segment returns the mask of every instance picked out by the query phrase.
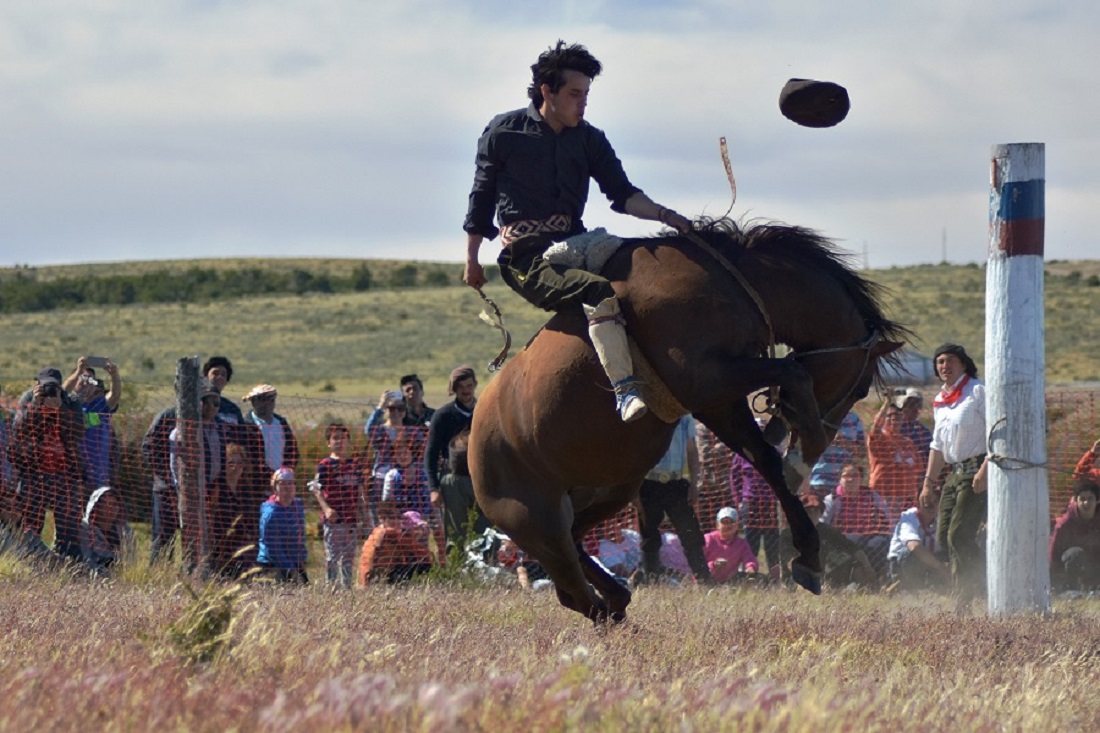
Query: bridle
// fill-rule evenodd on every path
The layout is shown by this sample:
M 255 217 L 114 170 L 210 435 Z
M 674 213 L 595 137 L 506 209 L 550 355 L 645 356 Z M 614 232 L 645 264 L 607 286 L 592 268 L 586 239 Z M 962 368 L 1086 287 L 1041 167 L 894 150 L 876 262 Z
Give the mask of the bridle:
M 871 333 L 862 341 L 854 345 L 821 348 L 804 351 L 790 351 L 786 357 L 798 361 L 813 356 L 833 354 L 860 350 L 864 352 L 864 359 L 863 364 L 857 375 L 843 395 L 824 411 L 821 419 L 822 425 L 835 431 L 840 431 L 840 424 L 844 416 L 837 420 L 831 416 L 853 393 L 863 376 L 870 362 L 872 349 L 884 338 L 878 329 L 872 329 Z

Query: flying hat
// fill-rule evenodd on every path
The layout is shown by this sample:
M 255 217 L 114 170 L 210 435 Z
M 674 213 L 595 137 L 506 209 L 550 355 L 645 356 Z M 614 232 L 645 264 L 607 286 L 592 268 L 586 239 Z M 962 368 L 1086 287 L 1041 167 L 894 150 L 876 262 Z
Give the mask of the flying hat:
M 850 110 L 850 104 L 847 90 L 838 84 L 832 82 L 793 78 L 784 85 L 779 98 L 779 107 L 782 114 L 789 119 L 802 126 L 816 128 L 832 127 L 844 120 Z

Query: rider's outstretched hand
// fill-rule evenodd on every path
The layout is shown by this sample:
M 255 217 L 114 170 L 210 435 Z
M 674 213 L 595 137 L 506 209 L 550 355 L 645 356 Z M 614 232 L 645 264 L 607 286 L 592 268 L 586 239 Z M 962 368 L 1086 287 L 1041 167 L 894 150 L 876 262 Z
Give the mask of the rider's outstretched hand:
M 692 231 L 692 226 L 691 221 L 674 210 L 662 207 L 658 217 L 662 223 L 676 230 L 682 234 Z

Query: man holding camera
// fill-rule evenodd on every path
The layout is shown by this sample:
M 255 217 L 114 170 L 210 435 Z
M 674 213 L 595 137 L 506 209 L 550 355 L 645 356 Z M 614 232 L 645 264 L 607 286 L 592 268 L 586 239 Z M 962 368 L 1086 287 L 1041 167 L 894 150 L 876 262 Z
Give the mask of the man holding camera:
M 107 358 L 81 356 L 75 369 L 61 387 L 78 398 L 84 417 L 85 429 L 82 441 L 82 446 L 86 472 L 85 477 L 89 494 L 99 488 L 111 485 L 110 470 L 111 440 L 111 415 L 117 410 L 122 392 L 122 383 L 117 365 Z M 110 385 L 97 377 L 93 364 L 100 364 L 110 377 Z
M 80 560 L 82 556 L 79 539 L 79 526 L 85 497 L 83 489 L 84 467 L 81 445 L 84 429 L 83 414 L 79 402 L 62 388 L 60 371 L 54 367 L 45 367 L 38 373 L 34 385 L 21 399 L 20 407 L 13 421 L 10 451 L 13 466 L 18 473 L 24 532 L 41 536 L 46 508 L 53 509 L 55 525 L 54 550 L 64 557 Z

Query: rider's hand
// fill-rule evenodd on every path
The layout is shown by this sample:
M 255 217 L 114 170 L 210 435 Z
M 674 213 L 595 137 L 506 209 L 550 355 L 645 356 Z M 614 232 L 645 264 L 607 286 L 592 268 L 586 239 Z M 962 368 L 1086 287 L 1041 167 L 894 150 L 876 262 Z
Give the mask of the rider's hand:
M 662 223 L 676 230 L 682 234 L 687 233 L 692 231 L 692 225 L 690 220 L 672 209 L 662 208 L 659 217 Z
M 467 262 L 464 270 L 463 279 L 464 283 L 475 289 L 481 288 L 487 283 L 487 279 L 485 275 L 483 267 L 477 262 Z

